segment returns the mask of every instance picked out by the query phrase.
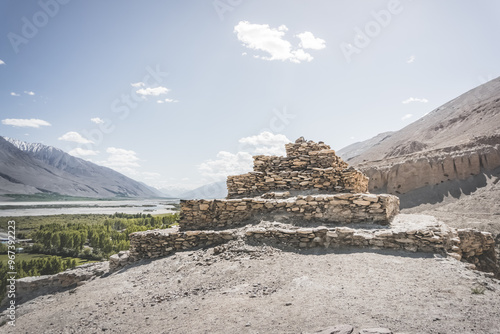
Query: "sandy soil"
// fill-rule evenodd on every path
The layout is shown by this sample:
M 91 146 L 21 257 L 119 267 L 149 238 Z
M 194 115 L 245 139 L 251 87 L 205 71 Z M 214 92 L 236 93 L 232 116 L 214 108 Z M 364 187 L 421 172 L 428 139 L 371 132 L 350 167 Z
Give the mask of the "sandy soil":
M 489 232 L 495 235 L 500 234 L 500 168 L 493 175 L 486 179 L 486 186 L 477 189 L 473 192 L 469 194 L 462 193 L 455 197 L 450 194 L 437 203 L 431 204 L 424 204 L 411 208 L 401 210 L 402 213 L 414 214 L 416 213 L 430 215 L 434 216 L 448 225 L 457 228 L 463 228 L 472 227 L 480 230 Z
M 22 305 L 18 310 L 15 329 L 4 324 L 1 331 L 7 333 L 282 333 L 311 333 L 337 324 L 350 324 L 357 329 L 373 327 L 386 327 L 397 333 L 500 333 L 500 281 L 487 277 L 481 273 L 468 269 L 466 264 L 436 255 L 385 250 L 317 250 L 297 251 L 266 246 L 254 246 L 234 242 L 214 249 L 183 252 L 153 261 L 143 261 L 102 278 L 98 278 L 72 290 L 39 297 Z M 484 289 L 484 294 L 473 294 L 474 288 Z

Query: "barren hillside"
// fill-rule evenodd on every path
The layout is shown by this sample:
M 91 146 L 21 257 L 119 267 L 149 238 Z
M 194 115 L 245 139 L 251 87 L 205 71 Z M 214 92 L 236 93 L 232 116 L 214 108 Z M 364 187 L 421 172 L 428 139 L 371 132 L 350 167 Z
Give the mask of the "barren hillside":
M 384 192 L 400 195 L 403 209 L 427 203 L 433 204 L 453 201 L 468 196 L 478 189 L 489 184 L 496 184 L 499 176 L 500 158 L 500 77 L 465 93 L 397 132 L 382 136 L 380 135 L 362 143 L 357 143 L 340 150 L 339 154 L 370 177 L 369 189 L 373 192 Z M 497 203 L 499 199 L 497 191 L 486 195 L 482 192 L 485 199 L 492 198 L 493 208 L 486 210 L 493 214 L 500 214 Z M 476 208 L 485 213 L 481 204 L 477 203 Z M 468 201 L 467 208 L 471 210 L 472 201 Z
M 340 155 L 345 157 L 350 164 L 358 165 L 364 162 L 373 162 L 407 155 L 419 152 L 427 152 L 449 148 L 464 146 L 470 147 L 476 145 L 490 145 L 499 144 L 500 126 L 500 78 L 496 78 L 461 95 L 429 113 L 425 116 L 396 132 L 390 133 L 388 137 L 379 135 L 380 140 L 376 144 L 372 144 L 370 148 L 357 155 L 350 158 L 351 151 L 355 150 L 360 143 L 354 144 L 339 151 Z M 484 139 L 491 137 L 492 141 L 487 143 Z
M 95 279 L 79 287 L 55 294 L 42 296 L 22 305 L 18 310 L 15 329 L 4 325 L 2 329 L 5 333 L 207 333 L 313 333 L 335 325 L 348 324 L 354 327 L 357 334 L 360 329 L 379 327 L 388 328 L 394 333 L 498 333 L 500 312 L 500 282 L 468 268 L 466 264 L 436 255 L 421 253 L 353 249 L 333 250 L 315 249 L 300 251 L 263 245 L 257 246 L 232 242 L 225 246 L 214 249 L 180 252 L 175 255 L 153 261 L 145 260 L 107 276 Z

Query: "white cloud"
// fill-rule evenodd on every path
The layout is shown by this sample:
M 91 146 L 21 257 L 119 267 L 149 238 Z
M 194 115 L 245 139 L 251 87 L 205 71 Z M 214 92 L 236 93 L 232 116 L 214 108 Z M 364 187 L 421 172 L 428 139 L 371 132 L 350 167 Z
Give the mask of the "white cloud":
M 7 125 L 9 125 L 17 127 L 29 127 L 38 128 L 42 126 L 51 126 L 51 124 L 46 121 L 38 119 L 4 119 L 3 121 L 2 119 L 2 124 Z
M 157 100 L 157 103 L 161 104 L 166 102 L 167 103 L 175 103 L 180 101 L 173 99 L 167 99 L 169 98 L 162 100 Z
M 407 114 L 405 115 L 401 118 L 403 121 L 409 119 L 413 117 L 413 114 Z
M 161 174 L 154 172 L 142 172 L 141 174 L 143 178 L 143 179 L 148 180 L 155 180 L 162 176 L 161 175 Z
M 301 49 L 299 49 L 295 51 L 292 51 L 293 56 L 294 57 L 289 60 L 295 63 L 300 63 L 300 61 L 307 61 L 309 62 L 314 59 L 313 58 L 311 55 L 305 52 Z
M 413 63 L 415 60 L 415 56 L 413 55 L 409 57 L 406 62 L 409 63 Z
M 16 96 L 16 97 L 20 96 L 20 94 L 13 92 L 11 92 L 10 95 L 12 96 Z
M 314 58 L 302 49 L 293 50 L 291 43 L 283 38 L 288 29 L 285 25 L 281 25 L 278 29 L 272 28 L 266 24 L 252 24 L 247 21 L 240 21 L 234 28 L 234 33 L 236 33 L 238 38 L 246 48 L 262 51 L 269 54 L 270 56 L 253 55 L 256 58 L 267 60 L 288 60 L 295 63 L 299 63 L 302 61 L 310 61 Z M 312 46 L 319 47 L 319 38 L 318 41 L 314 42 L 307 38 L 309 36 L 307 32 L 299 35 L 306 34 L 307 46 Z
M 136 83 L 131 83 L 131 86 L 133 87 L 140 88 L 138 87 L 143 87 L 146 85 L 142 82 L 138 82 Z
M 65 134 L 58 138 L 58 140 L 65 141 L 74 142 L 82 144 L 88 144 L 93 143 L 93 142 L 85 138 L 78 133 L 78 132 L 71 131 L 66 133 Z
M 24 91 L 25 94 L 32 96 L 36 95 L 35 94 L 33 91 Z
M 4 61 L 0 59 L 0 65 L 5 65 L 5 62 Z
M 257 135 L 242 138 L 239 140 L 240 148 L 236 154 L 224 151 L 220 151 L 217 155 L 215 159 L 208 160 L 199 165 L 198 169 L 202 175 L 211 179 L 211 181 L 224 180 L 228 176 L 242 174 L 252 170 L 253 162 L 253 155 L 285 155 L 285 151 L 284 144 L 291 142 L 287 137 L 281 134 L 273 134 L 269 132 L 263 132 Z
M 426 103 L 429 101 L 425 98 L 415 98 L 411 97 L 401 102 L 404 104 L 408 104 L 414 102 Z
M 136 93 L 145 96 L 158 96 L 164 94 L 165 94 L 170 90 L 165 87 L 160 86 L 158 87 L 152 88 L 150 87 L 146 88 L 142 88 L 136 91 Z
M 221 150 L 217 155 L 216 159 L 203 162 L 198 169 L 203 175 L 212 179 L 213 180 L 224 180 L 229 175 L 236 175 L 248 172 L 252 170 L 253 160 L 252 155 L 246 152 L 239 152 L 235 154 Z
M 286 154 L 284 145 L 291 142 L 285 135 L 279 134 L 273 134 L 266 131 L 254 136 L 246 137 L 239 139 L 239 143 L 242 144 L 241 151 L 247 151 L 252 154 L 257 155 L 279 155 L 283 156 Z
M 69 151 L 68 153 L 71 155 L 78 157 L 94 156 L 98 154 L 99 152 L 99 151 L 83 149 L 81 148 L 76 148 L 74 149 Z
M 105 163 L 106 166 L 111 167 L 140 167 L 139 162 L 138 164 L 139 159 L 136 155 L 135 151 L 118 148 L 110 147 L 105 150 L 110 155 Z
M 96 124 L 103 124 L 104 122 L 104 120 L 103 120 L 98 117 L 94 118 L 89 119 L 92 120 L 90 121 Z
M 300 40 L 299 48 L 300 47 L 306 49 L 310 49 L 319 50 L 323 49 L 326 47 L 325 40 L 324 40 L 320 38 L 315 38 L 313 34 L 307 31 L 300 34 L 296 35 Z
M 139 162 L 140 160 L 137 156 L 136 151 L 113 147 L 109 147 L 105 150 L 108 155 L 107 159 L 103 161 L 98 161 L 97 164 L 107 167 L 111 168 L 116 171 L 134 179 L 142 181 L 150 181 L 156 179 L 158 179 L 161 175 L 157 173 L 149 172 L 143 172 L 139 170 L 141 166 Z

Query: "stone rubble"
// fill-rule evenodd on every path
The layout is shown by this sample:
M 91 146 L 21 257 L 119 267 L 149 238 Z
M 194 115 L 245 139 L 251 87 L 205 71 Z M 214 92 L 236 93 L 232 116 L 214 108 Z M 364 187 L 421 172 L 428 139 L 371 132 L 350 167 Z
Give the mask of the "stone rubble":
M 403 220 L 397 220 L 389 227 L 368 228 L 332 227 L 321 226 L 306 228 L 276 223 L 270 225 L 265 222 L 258 225 L 248 225 L 242 228 L 219 231 L 210 230 L 184 231 L 177 229 L 171 229 L 167 232 L 160 230 L 132 233 L 131 238 L 130 254 L 122 255 L 124 260 L 113 259 L 112 268 L 144 258 L 156 258 L 173 254 L 178 251 L 222 245 L 232 240 L 243 240 L 246 244 L 265 240 L 277 245 L 291 246 L 296 249 L 304 249 L 316 247 L 328 248 L 351 247 L 376 249 L 381 248 L 398 249 L 413 252 L 431 252 L 450 256 L 458 260 L 464 259 L 479 268 L 484 268 L 488 266 L 488 262 L 484 255 L 494 256 L 494 248 L 495 242 L 492 234 L 472 229 L 455 229 L 437 221 L 431 221 L 415 224 L 411 224 Z
M 38 295 L 56 292 L 62 289 L 68 289 L 76 287 L 90 280 L 103 275 L 109 271 L 110 267 L 108 262 L 98 262 L 96 263 L 85 264 L 53 275 L 46 275 L 22 278 L 16 280 L 16 302 L 20 303 L 33 298 Z M 1 306 L 5 305 L 9 300 L 6 296 L 0 305 Z M 125 265 L 127 263 L 122 261 L 121 265 Z
M 306 141 L 301 137 L 294 144 L 285 144 L 287 157 L 267 156 L 254 156 L 254 171 L 243 175 L 229 176 L 227 180 L 228 198 L 237 198 L 258 196 L 268 192 L 288 190 L 298 192 L 308 191 L 312 193 L 331 193 L 350 192 L 355 193 L 368 192 L 368 178 L 356 169 L 350 167 L 327 145 L 321 142 L 317 143 L 310 141 Z
M 442 223 L 435 221 L 410 222 L 399 219 L 399 198 L 393 195 L 382 194 L 376 195 L 367 193 L 368 178 L 342 161 L 329 146 L 321 142 L 317 143 L 299 138 L 295 143 L 286 145 L 287 157 L 254 156 L 254 172 L 238 176 L 228 176 L 228 199 L 208 200 L 181 200 L 181 213 L 178 228 L 131 233 L 130 238 L 130 250 L 111 257 L 110 262 L 113 269 L 143 258 L 155 258 L 169 255 L 182 250 L 220 246 L 231 242 L 256 243 L 264 241 L 297 249 L 304 249 L 316 247 L 331 248 L 345 247 L 398 249 L 414 252 L 432 252 L 450 256 L 458 260 L 470 262 L 474 268 L 490 271 L 498 270 L 496 265 L 495 242 L 491 234 L 473 229 L 453 229 Z
M 316 332 L 314 333 L 321 334 L 352 334 L 354 331 L 354 327 L 353 327 L 349 325 L 338 325 L 336 326 L 329 327 L 327 328 Z M 362 329 L 356 334 L 393 334 L 393 333 L 390 329 L 384 328 L 368 328 L 366 329 Z

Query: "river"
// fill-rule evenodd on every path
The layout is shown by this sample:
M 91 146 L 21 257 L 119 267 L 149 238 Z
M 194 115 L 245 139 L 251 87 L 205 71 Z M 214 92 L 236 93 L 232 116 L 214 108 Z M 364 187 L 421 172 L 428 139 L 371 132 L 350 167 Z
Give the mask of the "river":
M 175 200 L 148 199 L 144 200 L 125 200 L 103 201 L 64 201 L 42 202 L 0 202 L 0 217 L 53 215 L 66 214 L 113 214 L 117 212 L 121 213 L 134 214 L 140 213 L 149 214 L 162 214 L 175 212 L 172 204 L 179 202 Z

